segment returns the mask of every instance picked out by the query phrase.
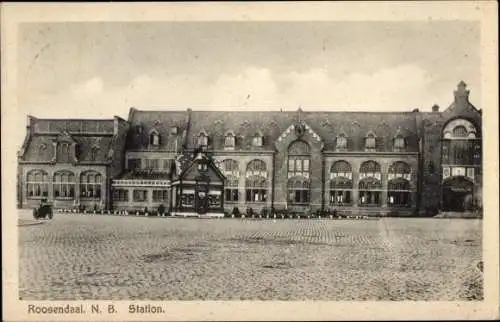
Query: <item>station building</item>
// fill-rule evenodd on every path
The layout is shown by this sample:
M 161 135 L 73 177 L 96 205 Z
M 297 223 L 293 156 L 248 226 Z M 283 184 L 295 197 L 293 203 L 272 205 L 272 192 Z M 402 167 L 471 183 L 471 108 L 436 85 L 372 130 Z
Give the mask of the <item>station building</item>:
M 35 207 L 43 197 L 53 202 L 56 207 L 71 207 L 77 205 L 89 208 L 127 210 L 154 210 L 161 206 L 171 213 L 212 213 L 231 212 L 236 206 L 242 213 L 250 208 L 258 213 L 262 208 L 297 212 L 313 212 L 319 210 L 336 210 L 341 213 L 362 214 L 422 214 L 441 211 L 463 212 L 480 210 L 482 206 L 481 111 L 469 102 L 469 93 L 464 82 L 459 82 L 452 103 L 442 111 L 436 104 L 430 112 L 421 112 L 417 109 L 401 112 L 366 112 L 256 111 L 139 110 L 131 107 L 127 121 L 118 117 L 107 120 L 49 119 L 28 118 L 26 138 L 18 154 L 18 203 L 20 207 Z

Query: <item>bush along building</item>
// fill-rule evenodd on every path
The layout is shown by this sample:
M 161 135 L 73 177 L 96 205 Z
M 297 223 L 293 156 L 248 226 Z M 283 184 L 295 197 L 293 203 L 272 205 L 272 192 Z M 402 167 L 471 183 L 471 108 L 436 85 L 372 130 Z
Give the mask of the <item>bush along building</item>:
M 193 214 L 211 214 L 230 213 L 236 208 L 241 212 L 283 211 L 307 214 L 335 210 L 338 214 L 387 215 L 434 215 L 439 212 L 482 212 L 481 112 L 469 102 L 469 93 L 464 82 L 460 82 L 454 93 L 454 102 L 442 111 L 435 105 L 430 112 L 353 112 L 268 111 L 264 112 L 234 111 L 155 111 L 130 109 L 128 121 L 117 117 L 108 120 L 42 119 L 29 117 L 26 137 L 18 157 L 18 203 L 20 207 L 35 207 L 43 197 L 53 202 L 56 207 L 77 207 L 96 209 L 138 211 L 164 209 L 168 213 Z

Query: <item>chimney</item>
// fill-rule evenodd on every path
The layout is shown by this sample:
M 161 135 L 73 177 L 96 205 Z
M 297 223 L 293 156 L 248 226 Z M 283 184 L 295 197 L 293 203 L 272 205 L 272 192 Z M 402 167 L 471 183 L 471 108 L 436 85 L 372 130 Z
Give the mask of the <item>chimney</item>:
M 439 106 L 436 104 L 435 103 L 432 107 L 432 112 L 439 112 Z
M 467 86 L 465 82 L 463 81 L 459 81 L 461 82 L 457 85 L 457 89 L 458 90 L 454 91 L 455 103 L 456 107 L 465 107 L 468 105 L 469 101 L 469 90 L 467 90 Z

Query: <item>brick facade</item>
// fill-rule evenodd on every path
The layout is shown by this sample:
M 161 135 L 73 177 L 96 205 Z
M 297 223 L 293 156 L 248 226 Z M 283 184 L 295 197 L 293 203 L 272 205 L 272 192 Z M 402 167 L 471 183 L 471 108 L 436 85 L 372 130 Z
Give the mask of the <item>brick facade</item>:
M 155 209 L 161 204 L 172 210 L 172 183 L 183 168 L 180 156 L 193 159 L 200 144 L 200 136 L 207 136 L 205 150 L 222 174 L 237 175 L 238 201 L 221 201 L 224 209 L 227 213 L 237 206 L 242 212 L 251 207 L 256 212 L 264 208 L 295 211 L 335 210 L 348 213 L 406 214 L 436 211 L 443 208 L 443 184 L 449 179 L 448 172 L 458 173 L 473 183 L 473 195 L 476 205 L 481 205 L 482 189 L 482 176 L 481 163 L 474 159 L 475 164 L 448 166 L 442 162 L 444 128 L 454 120 L 463 120 L 475 128 L 473 142 L 481 142 L 481 112 L 469 102 L 466 86 L 462 81 L 454 93 L 454 102 L 441 112 L 435 105 L 430 113 L 417 111 L 388 113 L 320 112 L 247 112 L 197 111 L 143 111 L 131 108 L 128 121 L 118 118 L 107 120 L 51 120 L 29 117 L 26 138 L 19 154 L 18 171 L 18 206 L 23 207 L 34 207 L 39 201 L 37 196 L 27 197 L 27 174 L 33 170 L 41 170 L 47 174 L 50 187 L 55 173 L 60 170 L 70 171 L 76 177 L 75 200 L 56 198 L 49 187 L 47 198 L 55 201 L 57 207 L 69 207 L 75 203 L 90 207 L 97 202 L 105 209 Z M 292 178 L 289 147 L 298 140 L 308 146 L 301 174 L 307 185 L 306 202 L 299 205 L 291 202 L 296 191 L 289 187 Z M 266 169 L 257 173 L 266 183 L 261 201 L 247 200 L 247 181 L 252 174 L 247 173 L 247 167 L 252 160 L 261 160 Z M 83 172 L 94 171 L 103 177 L 100 200 L 81 200 L 78 181 Z M 348 164 L 352 170 L 348 175 L 348 202 L 337 204 L 334 186 L 336 175 L 331 168 L 338 160 Z M 411 170 L 402 177 L 401 195 L 405 202 L 404 207 L 394 204 L 394 196 L 386 192 L 397 177 L 389 169 L 398 162 L 407 165 Z M 58 159 L 55 154 L 64 140 L 71 142 L 76 160 Z M 366 175 L 359 171 L 367 160 L 381 168 L 367 176 L 377 188 L 364 188 Z M 238 167 L 228 174 L 222 165 L 228 159 L 236 161 Z M 134 190 L 147 190 L 147 198 L 134 201 Z M 158 198 L 158 192 L 152 193 L 159 190 L 169 191 L 166 199 Z M 112 192 L 119 189 L 122 195 L 114 201 Z M 360 196 L 361 190 L 366 194 L 368 202 Z M 135 160 L 141 160 L 141 166 L 134 165 Z M 228 136 L 234 137 L 234 141 L 227 140 Z M 373 146 L 368 143 L 373 137 Z

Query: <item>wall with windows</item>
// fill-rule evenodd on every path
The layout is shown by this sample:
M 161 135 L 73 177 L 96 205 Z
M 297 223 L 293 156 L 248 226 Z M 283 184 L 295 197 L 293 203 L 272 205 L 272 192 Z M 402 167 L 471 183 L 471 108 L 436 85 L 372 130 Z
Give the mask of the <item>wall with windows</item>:
M 52 166 L 32 164 L 23 164 L 20 168 L 23 184 L 20 188 L 22 197 L 22 207 L 35 207 L 39 205 L 42 198 L 46 198 L 54 203 L 54 207 L 71 207 L 79 204 L 88 208 L 92 208 L 95 206 L 102 208 L 106 208 L 107 192 L 107 184 L 106 179 L 107 174 L 105 166 L 75 166 L 60 164 L 56 164 Z
M 126 161 L 126 169 L 130 170 L 137 169 L 139 170 L 154 169 L 158 171 L 169 171 L 171 162 L 176 156 L 175 152 L 127 152 L 125 157 Z
M 272 194 L 272 185 L 273 157 L 271 153 L 253 154 L 231 153 L 217 153 L 213 157 L 216 164 L 227 179 L 225 183 L 225 192 L 224 205 L 225 211 L 232 211 L 233 207 L 238 207 L 241 211 L 245 211 L 250 207 L 255 211 L 259 211 L 264 207 L 271 208 Z M 231 166 L 227 170 L 225 166 Z M 232 160 L 232 162 L 228 161 L 224 162 L 226 160 Z
M 325 205 L 331 209 L 343 209 L 350 210 L 354 209 L 370 211 L 370 209 L 383 207 L 387 210 L 394 208 L 415 208 L 417 203 L 418 167 L 418 153 L 392 154 L 355 155 L 351 154 L 339 155 L 328 154 L 325 159 Z
M 278 151 L 275 157 L 275 197 L 274 207 L 277 209 L 288 209 L 292 211 L 301 211 L 321 209 L 324 197 L 322 193 L 323 189 L 323 154 L 322 152 L 323 144 L 320 139 L 305 123 L 301 129 L 301 124 L 294 124 L 298 127 L 290 131 L 277 142 L 276 146 Z
M 113 186 L 111 194 L 113 209 L 119 210 L 136 211 L 143 211 L 146 207 L 150 212 L 157 211 L 159 206 L 162 204 L 167 212 L 170 204 L 170 186 L 159 186 L 153 187 L 150 185 L 131 185 L 129 186 Z

